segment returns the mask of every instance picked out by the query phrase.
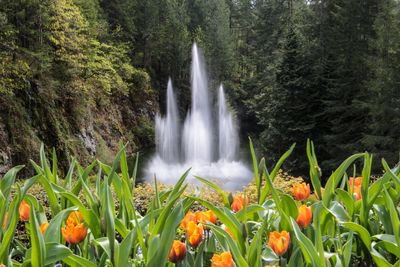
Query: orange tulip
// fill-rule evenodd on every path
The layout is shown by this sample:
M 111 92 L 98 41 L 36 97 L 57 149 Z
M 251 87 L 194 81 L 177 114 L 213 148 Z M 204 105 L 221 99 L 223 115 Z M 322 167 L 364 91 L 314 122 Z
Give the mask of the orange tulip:
M 83 218 L 83 214 L 78 211 L 74 211 L 70 213 L 67 219 L 66 225 L 71 224 L 75 225 L 75 226 L 84 221 Z
M 304 229 L 305 228 L 311 223 L 312 217 L 312 212 L 311 207 L 309 207 L 305 205 L 301 205 L 299 208 L 299 212 L 298 216 L 296 220 L 297 224 Z
M 214 254 L 212 258 L 212 267 L 232 267 L 234 266 L 234 262 L 232 256 L 230 252 L 224 252 L 220 254 Z
M 300 201 L 303 200 L 307 199 L 310 195 L 310 185 L 308 184 L 302 183 L 298 183 L 293 185 L 293 195 L 295 199 Z
M 0 267 L 7 267 L 3 264 L 0 264 Z
M 40 225 L 40 230 L 43 235 L 47 229 L 49 225 L 49 223 L 47 222 L 43 223 Z
M 356 199 L 359 200 L 360 200 L 362 196 L 361 195 L 361 191 L 362 177 L 360 176 L 355 178 L 351 177 L 350 176 L 349 183 L 349 192 L 356 195 Z
M 290 236 L 288 232 L 284 231 L 280 232 L 274 231 L 269 234 L 269 239 L 268 244 L 277 255 L 280 256 L 284 254 L 287 250 L 289 246 L 290 242 Z
M 6 227 L 6 226 L 8 218 L 8 212 L 6 212 L 3 222 L 2 226 L 4 230 Z
M 186 229 L 189 222 L 192 221 L 195 223 L 197 223 L 197 218 L 196 214 L 190 211 L 188 211 L 185 216 L 180 225 L 180 226 L 182 229 Z
M 20 204 L 19 208 L 20 220 L 23 221 L 28 221 L 30 216 L 30 206 L 24 201 L 26 200 L 22 200 L 22 202 Z
M 83 217 L 81 213 L 77 211 L 75 211 L 70 213 L 66 222 L 66 226 L 65 227 L 61 229 L 62 233 L 63 236 L 66 241 L 71 244 L 77 244 L 84 240 L 86 237 L 87 233 L 87 229 L 84 225 L 83 221 Z
M 356 200 L 360 200 L 362 196 L 361 195 L 361 186 L 357 186 L 355 184 L 353 188 L 353 186 L 350 187 L 350 190 L 349 190 L 352 195 L 355 194 L 356 196 Z
M 207 210 L 209 211 L 196 212 L 196 216 L 197 222 L 205 223 L 208 222 L 215 224 L 217 222 L 217 218 L 215 214 L 212 210 Z
M 235 212 L 237 212 L 244 208 L 245 202 L 245 200 L 243 194 L 239 194 L 235 196 L 231 205 L 231 209 Z M 246 198 L 246 207 L 248 204 L 248 198 Z
M 172 246 L 170 250 L 169 257 L 168 256 L 169 261 L 173 263 L 177 263 L 183 260 L 185 256 L 186 252 L 186 247 L 184 243 L 178 240 L 174 240 Z
M 188 224 L 186 229 L 187 233 L 187 239 L 191 245 L 192 247 L 196 248 L 202 240 L 203 236 L 203 229 L 204 231 L 202 224 L 196 224 L 192 221 L 191 220 Z
M 349 183 L 350 187 L 353 187 L 353 183 L 355 188 L 357 186 L 361 186 L 362 181 L 362 177 L 360 176 L 355 178 L 351 177 L 349 179 Z

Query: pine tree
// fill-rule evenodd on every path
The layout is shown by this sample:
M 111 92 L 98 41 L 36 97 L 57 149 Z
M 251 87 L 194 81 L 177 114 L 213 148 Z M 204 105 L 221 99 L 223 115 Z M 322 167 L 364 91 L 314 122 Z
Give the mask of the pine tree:
M 368 121 L 368 130 L 363 139 L 363 143 L 369 151 L 375 153 L 378 161 L 383 157 L 392 165 L 399 161 L 400 141 L 400 34 L 399 30 L 400 26 L 400 5 L 398 1 L 390 0 L 380 1 L 379 12 L 374 24 L 374 28 L 377 34 L 377 38 L 370 43 L 374 49 L 375 53 L 371 55 L 369 64 L 373 71 L 368 84 L 368 96 L 366 103 L 368 107 L 371 121 Z
M 321 26 L 322 64 L 323 68 L 319 78 L 326 88 L 326 94 L 324 98 L 325 108 L 321 118 L 329 123 L 328 131 L 325 135 L 323 145 L 329 153 L 326 158 L 321 160 L 324 169 L 331 169 L 339 165 L 345 158 L 354 153 L 364 150 L 362 144 L 362 137 L 366 130 L 366 125 L 368 118 L 367 110 L 360 100 L 365 97 L 367 79 L 370 73 L 366 60 L 367 56 L 370 51 L 368 43 L 375 36 L 372 25 L 376 12 L 376 4 L 374 0 L 360 2 L 337 0 L 327 0 L 323 6 L 325 17 Z
M 314 100 L 318 97 L 318 92 L 312 84 L 312 70 L 310 62 L 300 44 L 298 36 L 293 26 L 290 22 L 286 39 L 282 53 L 282 60 L 277 69 L 276 80 L 276 87 L 272 89 L 271 94 L 272 101 L 269 104 L 267 112 L 263 116 L 268 116 L 267 125 L 264 125 L 265 129 L 261 134 L 267 141 L 265 144 L 268 152 L 272 155 L 274 159 L 278 159 L 290 146 L 293 143 L 298 143 L 293 155 L 286 165 L 286 168 L 294 173 L 305 173 L 308 168 L 308 163 L 305 154 L 305 146 L 307 138 L 312 138 L 315 130 L 316 123 L 314 114 L 316 104 Z

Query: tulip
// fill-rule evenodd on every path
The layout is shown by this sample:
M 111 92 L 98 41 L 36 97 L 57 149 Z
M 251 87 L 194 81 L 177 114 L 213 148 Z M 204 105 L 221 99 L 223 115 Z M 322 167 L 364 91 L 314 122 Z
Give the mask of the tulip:
M 3 264 L 0 264 L 0 267 L 7 267 Z
M 49 223 L 47 222 L 43 223 L 40 225 L 40 230 L 43 235 L 47 229 L 49 225 Z
M 188 212 L 187 212 L 185 216 L 180 225 L 180 226 L 182 229 L 186 229 L 189 222 L 192 221 L 195 223 L 197 223 L 197 218 L 196 214 L 190 211 Z
M 71 244 L 77 244 L 83 241 L 86 237 L 87 233 L 87 228 L 83 225 L 85 224 L 81 223 L 77 225 L 69 224 L 65 226 L 65 227 L 60 230 L 62 230 L 62 234 L 64 238 L 66 241 L 67 242 Z
M 359 200 L 361 199 L 361 190 L 362 178 L 361 176 L 359 177 L 355 177 L 357 178 L 350 177 L 349 181 L 349 185 L 350 189 L 349 190 L 351 194 L 355 194 L 356 195 L 356 199 Z
M 78 224 L 84 222 L 83 217 L 82 213 L 81 213 L 78 211 L 74 211 L 70 213 L 67 219 L 67 220 L 66 224 L 69 225 L 67 224 L 72 224 L 76 226 Z
M 174 240 L 171 248 L 169 254 L 169 258 L 168 256 L 169 261 L 173 263 L 177 263 L 183 260 L 185 256 L 186 252 L 186 247 L 184 243 L 178 240 Z
M 312 217 L 312 212 L 311 207 L 309 207 L 305 205 L 301 205 L 299 208 L 299 212 L 298 216 L 296 220 L 297 224 L 304 229 L 305 228 L 311 223 Z
M 192 221 L 191 220 L 188 224 L 186 229 L 187 233 L 187 239 L 193 248 L 196 248 L 202 240 L 203 236 L 203 229 L 204 231 L 202 224 L 196 224 Z
M 274 231 L 269 234 L 269 239 L 268 244 L 275 253 L 279 256 L 283 255 L 287 250 L 289 246 L 290 242 L 290 236 L 288 232 L 284 231 L 280 232 Z
M 349 183 L 350 187 L 353 187 L 353 183 L 355 188 L 357 186 L 361 186 L 362 181 L 362 177 L 360 176 L 355 178 L 351 177 L 349 179 Z
M 356 196 L 356 200 L 360 200 L 362 196 L 361 195 L 361 186 L 356 186 L 355 184 L 353 188 L 351 185 L 350 189 L 350 193 L 353 195 L 354 193 Z
M 197 222 L 205 223 L 208 222 L 215 224 L 217 222 L 217 218 L 215 214 L 212 210 L 207 210 L 209 211 L 197 212 L 196 215 Z
M 19 208 L 20 220 L 23 221 L 28 221 L 30 216 L 30 207 L 23 199 L 22 202 L 20 204 Z
M 6 212 L 3 222 L 2 226 L 4 230 L 6 228 L 8 217 L 8 212 Z
M 231 209 L 235 212 L 237 212 L 244 208 L 245 202 L 245 200 L 243 194 L 239 194 L 235 196 L 231 205 Z M 248 200 L 246 197 L 246 205 L 248 205 Z
M 232 256 L 230 252 L 224 252 L 220 254 L 214 254 L 212 258 L 212 267 L 232 267 L 234 266 L 234 262 Z
M 293 185 L 293 195 L 295 199 L 300 201 L 303 200 L 307 199 L 310 195 L 310 185 L 308 184 L 302 183 L 298 183 Z
M 66 222 L 66 226 L 65 227 L 61 229 L 62 233 L 63 236 L 66 241 L 71 244 L 77 244 L 83 241 L 86 237 L 87 233 L 87 229 L 84 225 L 83 221 L 83 217 L 81 213 L 77 211 L 75 211 L 70 213 Z

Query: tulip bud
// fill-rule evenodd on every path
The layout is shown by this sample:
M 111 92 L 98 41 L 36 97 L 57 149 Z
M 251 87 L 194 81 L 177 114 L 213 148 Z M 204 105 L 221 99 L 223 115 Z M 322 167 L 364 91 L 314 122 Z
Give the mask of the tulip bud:
M 187 239 L 192 247 L 196 248 L 200 243 L 202 240 L 203 236 L 203 232 L 204 230 L 202 224 L 195 224 L 192 220 L 188 225 L 186 231 L 187 229 Z
M 49 225 L 49 223 L 47 222 L 45 222 L 40 225 L 40 230 L 43 235 L 47 229 Z
M 297 218 L 296 221 L 299 226 L 304 229 L 305 228 L 311 223 L 312 217 L 312 212 L 311 207 L 307 207 L 306 205 L 301 205 L 299 208 L 299 213 Z
M 23 201 L 21 202 L 19 208 L 20 220 L 23 221 L 28 221 L 30 216 L 30 207 L 25 200 L 21 200 Z
M 172 246 L 170 250 L 169 257 L 168 256 L 169 261 L 173 263 L 177 263 L 183 260 L 185 256 L 186 252 L 186 247 L 184 243 L 178 240 L 174 240 Z

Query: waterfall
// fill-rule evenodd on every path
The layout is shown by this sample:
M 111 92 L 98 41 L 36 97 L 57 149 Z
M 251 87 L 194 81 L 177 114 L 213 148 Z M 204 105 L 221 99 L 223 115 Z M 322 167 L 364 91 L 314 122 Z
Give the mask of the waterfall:
M 226 99 L 225 100 L 224 90 L 221 84 L 219 88 L 218 99 L 218 106 L 219 114 L 218 118 L 219 136 L 218 134 L 219 140 L 219 160 L 229 160 L 231 161 L 235 159 L 237 147 L 238 147 L 238 138 L 235 127 L 233 121 L 233 117 L 231 113 L 227 108 Z
M 209 98 L 208 93 L 208 83 L 203 61 L 196 44 L 194 44 L 192 50 L 193 59 L 192 60 L 191 82 L 192 94 L 192 102 L 191 111 L 189 112 L 185 121 L 183 133 L 183 146 L 185 159 L 190 162 L 197 163 L 201 162 L 206 163 L 211 162 L 213 153 L 212 148 L 212 129 Z
M 158 114 L 155 121 L 156 141 L 156 147 L 158 153 L 162 159 L 169 163 L 179 162 L 180 157 L 179 154 L 180 147 L 179 140 L 179 118 L 176 100 L 173 90 L 171 79 L 169 78 L 167 88 L 167 109 L 166 116 L 162 117 Z
M 194 182 L 193 175 L 197 175 L 214 181 L 227 190 L 235 190 L 246 184 L 252 177 L 252 173 L 243 162 L 237 160 L 237 155 L 239 144 L 237 131 L 232 113 L 228 109 L 223 87 L 220 86 L 218 94 L 218 111 L 215 115 L 211 106 L 211 98 L 203 56 L 195 43 L 192 48 L 191 83 L 191 107 L 187 114 L 182 130 L 180 126 L 176 99 L 174 94 L 171 80 L 168 81 L 167 92 L 167 111 L 164 117 L 157 115 L 155 124 L 157 153 L 148 163 L 145 171 L 147 179 L 151 179 L 155 176 L 165 183 L 175 183 L 187 169 L 191 168 L 188 179 Z M 214 129 L 216 125 L 219 129 Z

